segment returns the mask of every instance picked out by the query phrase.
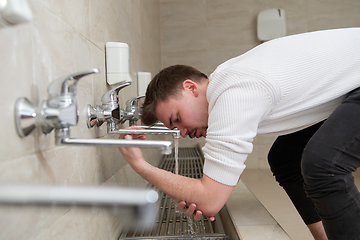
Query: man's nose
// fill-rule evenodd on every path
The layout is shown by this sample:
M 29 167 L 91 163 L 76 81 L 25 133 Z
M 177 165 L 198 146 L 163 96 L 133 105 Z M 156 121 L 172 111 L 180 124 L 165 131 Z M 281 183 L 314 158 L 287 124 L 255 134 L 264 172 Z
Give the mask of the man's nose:
M 187 133 L 184 133 L 186 132 L 181 130 L 181 135 L 184 139 L 187 135 Z
M 186 129 L 186 128 L 179 126 L 175 127 L 180 130 L 181 134 L 182 137 L 185 138 L 187 136 L 188 132 Z

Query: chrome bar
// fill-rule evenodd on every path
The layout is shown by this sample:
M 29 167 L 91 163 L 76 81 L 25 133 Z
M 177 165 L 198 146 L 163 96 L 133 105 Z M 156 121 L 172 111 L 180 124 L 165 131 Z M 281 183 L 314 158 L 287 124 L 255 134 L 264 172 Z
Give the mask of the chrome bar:
M 158 209 L 157 205 L 158 195 L 157 191 L 143 189 L 111 187 L 67 187 L 55 186 L 37 185 L 39 186 L 29 185 L 0 184 L 0 205 L 30 206 L 67 207 L 96 207 L 105 208 L 111 210 L 116 214 L 121 213 L 128 221 L 145 229 L 152 228 Z
M 156 236 L 159 236 L 160 234 L 161 228 L 162 222 L 163 224 L 163 219 L 165 219 L 164 216 L 166 211 L 166 207 L 168 200 L 168 195 L 164 195 L 163 198 L 163 205 L 160 207 L 161 211 L 160 217 L 159 220 L 159 224 L 156 232 Z
M 0 187 L 0 203 L 3 204 L 26 205 L 42 205 L 81 206 L 121 207 L 126 206 L 139 206 L 157 202 L 158 194 L 155 190 L 146 190 L 112 187 L 71 187 L 49 186 L 18 185 L 10 184 L 2 184 Z
M 57 140 L 57 144 L 63 144 L 83 146 L 92 146 L 115 147 L 128 147 L 151 148 L 159 148 L 161 149 L 163 154 L 171 154 L 172 150 L 172 142 L 170 141 L 164 141 L 142 140 L 133 140 L 111 139 L 81 139 L 65 138 L 61 138 Z
M 173 135 L 174 138 L 179 138 L 181 137 L 181 133 L 180 130 L 174 129 L 173 130 L 165 127 L 155 127 L 143 126 L 139 125 L 141 126 L 135 126 L 140 128 L 142 129 L 119 129 L 111 127 L 109 128 L 108 126 L 108 133 L 125 134 L 137 134 L 144 135 L 148 134 L 157 135 Z
M 165 234 L 168 235 L 169 235 L 169 223 L 171 211 L 173 201 L 171 200 L 173 199 L 169 199 L 169 203 L 167 209 L 167 215 L 165 219 Z

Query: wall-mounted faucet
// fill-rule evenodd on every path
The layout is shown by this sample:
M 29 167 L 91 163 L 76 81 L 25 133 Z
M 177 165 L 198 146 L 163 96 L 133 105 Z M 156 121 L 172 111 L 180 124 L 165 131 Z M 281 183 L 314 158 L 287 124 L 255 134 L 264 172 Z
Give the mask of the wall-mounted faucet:
M 16 103 L 15 110 L 15 114 L 16 128 L 19 136 L 24 137 L 30 134 L 37 126 L 41 127 L 43 133 L 48 134 L 55 128 L 67 128 L 71 125 L 76 125 L 78 121 L 78 115 L 76 99 L 76 89 L 78 81 L 83 77 L 91 74 L 98 73 L 99 69 L 90 69 L 92 70 L 80 72 L 60 78 L 50 83 L 48 89 L 49 99 L 42 102 L 39 109 L 26 98 L 19 98 Z
M 128 119 L 130 126 L 134 125 L 139 119 L 139 106 L 138 101 L 145 96 L 140 96 L 130 99 L 126 103 L 126 109 L 121 109 L 118 103 L 119 99 L 118 97 L 119 91 L 125 87 L 130 85 L 130 83 L 124 83 L 109 91 L 103 95 L 101 100 L 102 106 L 97 105 L 96 108 L 88 104 L 88 111 L 87 126 L 90 128 L 95 126 L 101 126 L 104 122 L 116 124 L 119 123 L 124 124 Z
M 92 70 L 75 73 L 58 79 L 52 82 L 48 87 L 49 99 L 44 101 L 38 108 L 26 98 L 20 98 L 16 101 L 15 110 L 15 120 L 17 132 L 20 137 L 24 137 L 30 134 L 39 125 L 45 135 L 55 129 L 55 141 L 57 145 L 66 144 L 88 146 L 124 147 L 162 148 L 163 154 L 170 154 L 172 150 L 172 143 L 168 141 L 116 140 L 110 139 L 74 139 L 70 137 L 70 126 L 77 125 L 79 116 L 77 108 L 76 97 L 76 90 L 78 81 L 83 77 L 95 73 L 99 73 L 99 69 L 90 69 Z M 110 91 L 103 96 L 102 100 L 103 104 L 101 112 L 103 118 L 116 123 L 120 118 L 119 108 L 117 103 L 118 97 L 118 90 L 130 84 L 126 83 Z
M 138 96 L 127 100 L 125 109 L 120 109 L 118 102 L 118 97 L 119 91 L 131 83 L 125 83 L 111 90 L 103 95 L 102 100 L 102 106 L 98 106 L 94 107 L 88 104 L 88 112 L 87 125 L 90 129 L 95 126 L 101 126 L 105 122 L 107 122 L 107 133 L 128 134 L 154 134 L 159 135 L 161 134 L 172 135 L 176 138 L 180 138 L 181 136 L 180 130 L 175 129 L 173 130 L 163 127 L 136 126 L 136 123 L 139 119 L 140 113 L 140 109 L 139 100 L 146 96 Z M 116 128 L 116 124 L 120 123 L 122 124 L 126 122 L 128 120 L 130 126 L 135 126 L 140 128 L 142 129 L 120 129 Z
M 121 121 L 122 125 L 127 119 L 129 122 L 129 126 L 134 126 L 136 123 L 140 118 L 140 111 L 139 100 L 145 97 L 143 94 L 142 96 L 138 96 L 131 99 L 127 100 L 126 104 L 126 108 L 125 108 L 123 120 Z

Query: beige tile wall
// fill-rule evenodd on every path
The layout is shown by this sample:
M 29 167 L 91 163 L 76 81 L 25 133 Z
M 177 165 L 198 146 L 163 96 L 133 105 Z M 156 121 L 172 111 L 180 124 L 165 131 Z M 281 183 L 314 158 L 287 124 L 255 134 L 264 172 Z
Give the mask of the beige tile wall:
M 105 80 L 105 59 L 104 44 L 109 41 L 127 42 L 130 48 L 130 68 L 133 84 L 121 93 L 120 100 L 122 107 L 127 99 L 136 96 L 137 90 L 136 76 L 139 71 L 151 72 L 154 76 L 160 69 L 160 6 L 158 0 L 62 0 L 29 0 L 34 19 L 29 23 L 10 28 L 0 28 L 0 78 L 2 83 L 0 109 L 2 113 L 0 143 L 0 183 L 25 183 L 36 184 L 41 183 L 61 185 L 100 186 L 104 184 L 127 186 L 143 186 L 147 184 L 131 170 L 116 148 L 107 148 L 56 146 L 54 142 L 54 132 L 44 136 L 38 129 L 26 138 L 19 138 L 16 133 L 14 123 L 14 105 L 17 98 L 26 96 L 37 105 L 47 97 L 47 88 L 50 82 L 61 76 L 95 67 L 100 69 L 101 73 L 79 80 L 77 96 L 80 117 L 78 126 L 72 128 L 72 137 L 81 138 L 109 137 L 106 133 L 106 126 L 96 129 L 87 129 L 86 124 L 86 104 L 100 104 L 101 96 L 110 89 Z M 97 209 L 87 210 L 72 208 L 8 207 L 1 206 L 0 211 L 0 239 L 117 239 L 121 226 L 121 216 L 115 216 L 109 212 Z M 152 164 L 157 165 L 161 157 L 159 150 L 147 150 L 145 154 Z
M 358 0 L 293 0 L 289 1 L 277 0 L 258 0 L 254 1 L 240 0 L 160 0 L 122 0 L 62 0 L 29 0 L 34 18 L 30 23 L 10 28 L 0 29 L 0 77 L 2 84 L 0 91 L 1 98 L 0 107 L 2 114 L 2 133 L 0 137 L 0 183 L 44 183 L 62 185 L 96 185 L 112 184 L 130 186 L 143 186 L 147 184 L 132 171 L 116 149 L 75 147 L 59 147 L 54 144 L 54 132 L 44 136 L 38 129 L 29 136 L 22 139 L 17 136 L 14 125 L 14 103 L 18 97 L 27 97 L 37 105 L 47 97 L 47 87 L 50 82 L 59 77 L 75 72 L 95 67 L 101 69 L 101 74 L 84 78 L 79 82 L 77 95 L 80 118 L 79 126 L 72 127 L 72 136 L 79 138 L 107 137 L 105 126 L 98 129 L 87 129 L 85 122 L 85 111 L 87 104 L 100 104 L 100 98 L 110 88 L 105 81 L 105 61 L 104 44 L 109 41 L 127 42 L 130 47 L 130 63 L 131 76 L 135 81 L 137 71 L 148 71 L 154 75 L 163 67 L 179 63 L 192 65 L 207 74 L 211 73 L 218 64 L 232 57 L 240 54 L 259 44 L 256 38 L 256 15 L 261 10 L 273 7 L 284 8 L 287 12 L 289 34 L 329 28 L 360 26 L 360 4 Z M 86 211 L 74 208 L 8 207 L 0 207 L 0 239 L 116 239 L 121 228 L 121 218 L 102 210 L 94 209 Z M 273 139 L 264 137 L 255 138 L 255 150 L 247 162 L 248 167 L 260 168 L 267 167 L 266 153 Z M 122 106 L 127 99 L 136 95 L 136 81 L 119 96 Z M 150 162 L 156 165 L 161 157 L 157 150 L 146 150 L 145 154 Z M 184 139 L 182 145 L 190 145 L 198 143 Z
M 270 8 L 284 8 L 287 15 L 287 27 L 288 35 L 311 31 L 336 28 L 360 26 L 360 1 L 354 0 L 251 0 L 161 0 L 161 46 L 162 52 L 161 59 L 162 67 L 178 64 L 190 65 L 209 75 L 218 65 L 227 60 L 243 53 L 260 44 L 256 36 L 256 20 L 258 12 Z M 275 137 L 258 136 L 254 140 L 254 150 L 246 162 L 247 168 L 268 168 L 266 155 Z M 204 140 L 199 143 L 204 145 Z

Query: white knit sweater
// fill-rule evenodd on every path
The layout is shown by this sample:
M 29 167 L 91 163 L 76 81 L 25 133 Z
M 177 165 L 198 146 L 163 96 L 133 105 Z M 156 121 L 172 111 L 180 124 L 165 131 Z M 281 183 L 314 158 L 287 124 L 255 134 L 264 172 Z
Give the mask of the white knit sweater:
M 210 75 L 207 96 L 209 104 L 209 114 L 206 144 L 203 149 L 205 157 L 204 173 L 211 178 L 221 183 L 232 186 L 236 185 L 242 172 L 246 168 L 244 162 L 253 149 L 252 141 L 257 134 L 273 134 L 280 135 L 290 133 L 307 127 L 327 118 L 331 113 L 341 102 L 347 93 L 360 86 L 360 28 L 351 28 L 347 29 L 328 30 L 289 36 L 273 40 L 262 44 L 240 56 L 229 60 L 221 65 Z

